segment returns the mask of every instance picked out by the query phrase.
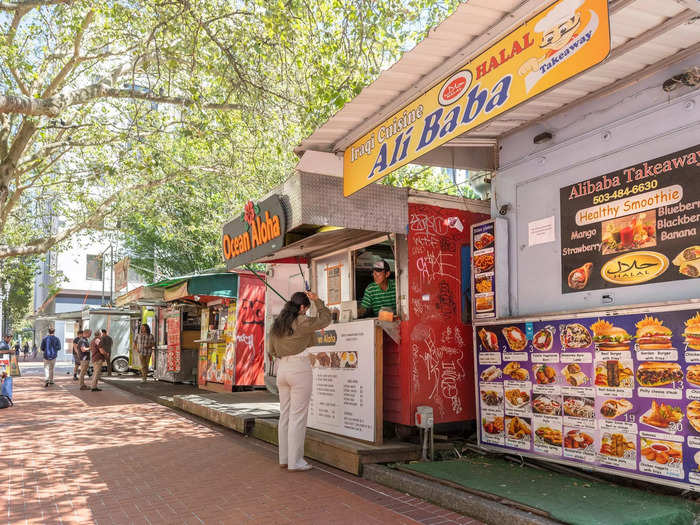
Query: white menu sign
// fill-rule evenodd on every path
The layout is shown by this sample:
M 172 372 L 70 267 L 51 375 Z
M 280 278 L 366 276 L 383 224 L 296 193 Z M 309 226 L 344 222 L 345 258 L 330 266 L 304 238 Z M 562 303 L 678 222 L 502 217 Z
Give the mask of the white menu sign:
M 371 319 L 348 323 L 334 324 L 317 333 L 318 345 L 309 348 L 305 351 L 311 360 L 313 373 L 313 384 L 308 419 L 308 427 L 366 441 L 375 441 L 376 432 L 375 415 L 375 322 Z

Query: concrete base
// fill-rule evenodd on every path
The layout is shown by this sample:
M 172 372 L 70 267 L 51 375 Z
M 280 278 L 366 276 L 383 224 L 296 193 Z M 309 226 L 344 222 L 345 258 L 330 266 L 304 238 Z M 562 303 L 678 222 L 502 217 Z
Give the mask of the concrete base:
M 363 477 L 392 488 L 432 502 L 440 506 L 474 518 L 488 524 L 497 525 L 553 525 L 561 522 L 519 508 L 517 503 L 504 500 L 491 494 L 472 494 L 468 492 L 447 486 L 439 482 L 424 478 L 380 465 L 366 465 L 363 471 Z
M 241 433 L 250 433 L 256 419 L 279 418 L 279 403 L 277 397 L 267 391 L 259 390 L 255 391 L 228 393 L 206 393 L 174 396 L 173 403 L 175 407 Z

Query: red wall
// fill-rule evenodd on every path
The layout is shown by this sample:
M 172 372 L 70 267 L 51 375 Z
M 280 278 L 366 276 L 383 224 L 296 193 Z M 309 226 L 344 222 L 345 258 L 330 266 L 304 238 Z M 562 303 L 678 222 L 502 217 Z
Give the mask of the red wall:
M 433 406 L 436 423 L 463 421 L 475 418 L 474 381 L 471 325 L 462 322 L 462 295 L 461 256 L 462 246 L 469 244 L 469 228 L 471 224 L 485 220 L 487 216 L 466 211 L 419 204 L 409 204 L 408 253 L 408 281 L 409 319 L 401 323 L 401 347 L 385 346 L 384 401 L 386 420 L 412 426 L 416 407 L 422 405 Z
M 255 277 L 241 274 L 239 278 L 238 309 L 236 323 L 236 361 L 235 384 L 241 386 L 264 385 L 264 340 L 265 292 L 265 284 Z

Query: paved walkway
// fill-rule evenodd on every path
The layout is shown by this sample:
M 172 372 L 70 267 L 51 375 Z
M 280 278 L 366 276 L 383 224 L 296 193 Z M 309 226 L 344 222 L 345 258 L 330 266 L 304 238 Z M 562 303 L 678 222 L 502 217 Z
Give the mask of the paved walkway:
M 276 447 L 205 423 L 106 384 L 101 392 L 80 391 L 70 376 L 58 376 L 54 387 L 44 388 L 41 378 L 29 376 L 15 379 L 15 407 L 0 411 L 0 523 L 38 523 L 157 524 L 161 523 L 212 524 L 254 523 L 258 525 L 292 523 L 345 524 L 468 524 L 476 521 L 320 464 L 310 472 L 290 473 L 277 467 Z

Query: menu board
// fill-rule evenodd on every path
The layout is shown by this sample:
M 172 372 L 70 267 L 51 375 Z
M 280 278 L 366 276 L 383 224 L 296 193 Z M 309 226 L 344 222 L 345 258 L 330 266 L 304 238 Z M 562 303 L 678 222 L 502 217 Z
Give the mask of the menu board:
M 377 432 L 375 414 L 376 407 L 375 398 L 376 365 L 375 360 L 375 320 L 365 320 L 348 323 L 333 324 L 324 330 L 317 332 L 317 345 L 306 350 L 312 365 L 313 375 L 313 384 L 308 419 L 308 427 L 367 441 L 375 442 Z
M 697 490 L 700 481 L 700 305 L 690 304 L 668 308 L 655 308 L 653 312 L 566 318 L 475 326 L 475 351 L 480 444 L 539 458 L 584 465 L 591 468 Z
M 507 316 L 507 289 L 508 285 L 507 272 L 507 222 L 502 219 L 491 219 L 471 226 L 471 270 L 472 311 L 474 320 Z
M 561 232 L 562 293 L 568 293 L 650 283 L 687 280 L 700 284 L 700 237 L 698 233 L 700 222 L 700 144 L 565 187 L 560 190 Z

